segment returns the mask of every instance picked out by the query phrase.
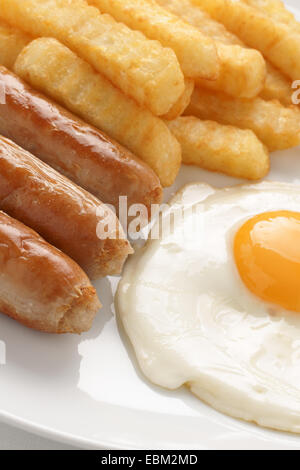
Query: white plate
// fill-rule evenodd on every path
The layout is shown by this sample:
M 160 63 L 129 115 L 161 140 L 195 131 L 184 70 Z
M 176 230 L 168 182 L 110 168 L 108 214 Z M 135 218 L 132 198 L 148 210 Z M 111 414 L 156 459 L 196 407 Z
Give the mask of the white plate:
M 80 337 L 66 336 L 50 336 L 29 330 L 4 316 L 0 316 L 0 340 L 5 341 L 7 348 L 7 364 L 0 367 L 0 420 L 38 434 L 85 448 L 148 449 L 300 449 L 300 436 L 269 431 L 224 416 L 199 401 L 184 389 L 174 392 L 168 392 L 153 386 L 143 379 L 124 335 L 116 323 L 113 306 L 113 296 L 118 279 L 102 280 L 97 285 L 99 295 L 104 305 L 91 332 Z M 272 155 L 272 170 L 268 179 L 300 183 L 300 148 Z M 183 168 L 175 185 L 166 197 L 187 182 L 204 181 L 220 187 L 240 183 L 236 180 L 192 168 Z M 286 4 L 296 8 L 297 0 L 288 0 Z

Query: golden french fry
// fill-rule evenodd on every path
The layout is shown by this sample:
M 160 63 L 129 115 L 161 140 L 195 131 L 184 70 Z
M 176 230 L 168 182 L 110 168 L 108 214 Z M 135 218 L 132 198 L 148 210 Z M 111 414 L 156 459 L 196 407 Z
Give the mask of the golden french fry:
M 243 45 L 242 41 L 224 27 L 224 25 L 214 20 L 205 12 L 200 9 L 195 5 L 194 5 L 192 0 L 156 0 L 157 3 L 174 14 L 180 17 L 185 21 L 198 29 L 204 34 L 219 42 L 229 44 Z
M 275 99 L 280 101 L 284 106 L 290 106 L 292 103 L 292 95 L 294 91 L 292 88 L 292 82 L 277 69 L 267 62 L 267 73 L 265 85 L 260 95 L 263 99 L 267 100 L 271 100 Z
M 212 121 L 202 121 L 194 117 L 180 117 L 175 120 L 167 123 L 169 127 L 181 145 L 182 149 L 183 164 L 196 165 L 208 170 L 221 172 L 235 177 L 255 180 L 263 178 L 269 172 L 270 162 L 269 154 L 267 150 L 252 131 L 239 129 L 235 127 L 222 125 Z
M 221 65 L 221 69 L 219 77 L 216 81 L 200 80 L 196 80 L 196 84 L 203 86 L 212 90 L 222 91 L 234 97 L 247 98 L 255 98 L 263 89 L 266 78 L 266 65 L 262 55 L 256 50 L 244 48 L 238 45 L 230 45 L 217 43 L 217 49 Z
M 14 67 L 15 72 L 34 87 L 45 93 L 88 122 L 103 130 L 109 135 L 131 150 L 151 167 L 158 175 L 163 186 L 172 185 L 180 168 L 181 158 L 181 151 L 178 143 L 162 120 L 156 117 L 146 109 L 141 107 L 133 100 L 125 95 L 115 87 L 105 78 L 99 74 L 87 63 L 66 47 L 53 38 L 41 38 L 35 40 L 25 47 L 18 57 Z
M 290 27 L 295 29 L 298 32 L 300 32 L 300 23 L 296 20 L 294 15 L 288 10 L 286 8 L 284 4 L 281 0 L 242 0 L 247 4 L 252 7 L 256 8 L 271 17 L 275 20 L 286 24 Z
M 241 1 L 231 0 L 192 0 L 194 4 L 198 6 L 210 14 L 213 18 L 222 23 L 232 32 L 242 39 L 248 45 L 261 51 L 263 55 L 269 59 L 273 65 L 279 68 L 282 72 L 287 74 L 293 80 L 297 80 L 300 76 L 300 35 L 285 24 L 277 22 L 257 9 L 249 6 Z
M 257 96 L 263 88 L 266 75 L 266 69 L 265 62 L 261 54 L 257 51 L 240 46 L 238 39 L 234 45 L 234 36 L 227 32 L 224 26 L 211 19 L 208 15 L 192 4 L 191 0 L 156 0 L 158 4 L 179 17 L 196 28 L 204 34 L 215 40 L 218 54 L 220 61 L 220 74 L 216 81 L 202 80 L 195 80 L 200 86 L 204 86 L 210 89 L 223 91 L 232 96 L 250 98 Z
M 270 151 L 287 149 L 296 146 L 300 144 L 300 110 L 296 107 L 285 107 L 277 101 L 266 101 L 260 98 L 256 98 L 252 100 L 233 98 L 220 92 L 214 92 L 204 89 L 196 88 L 193 94 L 190 104 L 186 110 L 184 115 L 192 115 L 205 120 L 212 120 L 227 125 L 232 125 L 244 129 L 251 129 L 263 143 L 267 146 Z
M 183 114 L 183 113 L 189 104 L 195 87 L 195 84 L 193 80 L 189 79 L 185 79 L 185 88 L 184 92 L 180 98 L 166 115 L 162 116 L 166 120 L 171 120 L 175 119 Z
M 131 28 L 143 32 L 148 38 L 157 40 L 164 46 L 173 49 L 178 59 L 185 76 L 189 78 L 205 78 L 211 80 L 217 79 L 219 71 L 219 63 L 215 45 L 212 40 L 176 16 L 161 7 L 153 0 L 87 0 L 89 4 L 94 5 L 99 8 L 102 13 L 107 13 L 113 16 L 116 20 L 124 23 Z
M 245 44 L 235 35 L 227 30 L 224 25 L 211 18 L 208 14 L 193 4 L 192 0 L 156 0 L 157 2 L 197 28 L 217 42 L 217 48 L 221 63 L 222 65 L 222 51 L 218 47 L 220 43 L 228 45 L 240 46 L 246 48 Z M 285 105 L 290 105 L 293 91 L 290 80 L 266 60 L 267 70 L 266 80 L 263 89 L 260 94 L 262 98 L 269 100 L 276 99 Z M 225 85 L 222 90 L 230 95 L 235 96 L 229 88 L 233 86 L 229 81 L 228 85 Z M 208 82 L 204 82 L 200 85 L 213 89 L 217 89 L 218 83 L 210 85 Z
M 30 42 L 31 38 L 24 33 L 18 30 L 14 29 L 4 22 L 0 20 L 0 64 L 12 70 L 12 68 L 18 55 L 25 46 Z
M 220 43 L 227 45 L 246 47 L 245 45 L 238 37 L 227 30 L 224 25 L 211 18 L 208 14 L 193 4 L 192 0 L 155 0 L 162 6 L 169 9 L 172 13 L 176 14 L 216 41 L 217 48 L 221 63 L 222 70 L 222 63 L 224 68 L 224 60 L 222 61 L 222 51 L 219 47 Z M 277 99 L 285 105 L 290 105 L 292 93 L 291 81 L 284 75 L 266 60 L 267 70 L 266 80 L 260 97 L 268 100 Z M 231 80 L 228 80 L 228 85 L 225 79 L 224 83 L 220 79 L 220 84 L 216 83 L 209 84 L 208 80 L 200 85 L 216 90 L 218 86 L 223 84 L 221 90 L 234 97 L 234 85 Z M 247 90 L 246 85 L 244 90 Z
M 175 54 L 171 49 L 165 48 L 157 41 L 151 41 L 138 31 L 133 31 L 123 24 L 116 22 L 110 15 L 101 15 L 98 9 L 88 5 L 84 0 L 1 0 L 0 7 L 0 17 L 13 25 L 35 36 L 48 36 L 56 38 L 76 52 L 126 94 L 132 97 L 140 104 L 148 108 L 156 115 L 165 115 L 184 92 L 184 78 Z

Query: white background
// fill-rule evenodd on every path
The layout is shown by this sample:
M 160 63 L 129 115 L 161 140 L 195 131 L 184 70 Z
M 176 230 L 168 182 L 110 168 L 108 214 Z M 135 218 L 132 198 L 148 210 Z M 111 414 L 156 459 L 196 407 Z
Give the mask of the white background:
M 16 429 L 10 426 L 4 424 L 0 424 L 0 450 L 74 450 L 74 447 L 68 446 L 54 442 L 26 432 Z

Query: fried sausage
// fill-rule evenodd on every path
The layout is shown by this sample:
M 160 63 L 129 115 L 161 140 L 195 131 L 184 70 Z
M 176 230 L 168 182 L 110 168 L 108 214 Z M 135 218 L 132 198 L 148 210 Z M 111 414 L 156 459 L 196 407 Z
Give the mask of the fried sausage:
M 49 244 L 35 232 L 6 214 L 0 211 L 0 311 L 21 323 L 31 328 L 50 333 L 81 333 L 90 329 L 96 313 L 101 306 L 96 293 L 87 276 L 76 263 L 67 256 Z
M 60 106 L 52 102 L 42 95 L 31 88 L 15 75 L 1 65 L 0 70 L 0 86 L 3 96 L 0 106 L 0 133 L 13 141 L 68 177 L 105 203 L 114 205 L 118 211 L 119 196 L 128 196 L 128 206 L 138 203 L 146 206 L 149 215 L 151 204 L 159 204 L 162 199 L 162 189 L 159 179 L 150 167 L 116 142 L 108 137 L 97 129 L 87 124 Z
M 35 230 L 50 243 L 63 251 L 78 263 L 87 273 L 91 278 L 95 278 L 119 273 L 128 255 L 132 250 L 127 240 L 115 214 L 96 198 L 44 163 L 6 138 L 0 136 L 0 208 L 13 217 Z M 105 222 L 108 228 L 106 236 L 98 237 L 99 232 L 98 225 Z

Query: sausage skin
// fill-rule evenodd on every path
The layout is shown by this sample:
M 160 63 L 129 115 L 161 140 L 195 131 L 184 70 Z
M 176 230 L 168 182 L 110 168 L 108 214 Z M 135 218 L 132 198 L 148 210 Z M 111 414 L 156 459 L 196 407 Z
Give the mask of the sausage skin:
M 4 67 L 0 65 L 0 87 L 4 95 L 3 104 L 0 104 L 0 134 L 10 139 L 60 172 L 107 204 L 111 204 L 118 210 L 119 196 L 128 196 L 128 206 L 135 204 L 142 204 L 146 206 L 150 217 L 150 204 L 159 204 L 162 199 L 162 189 L 159 179 L 150 167 L 135 156 L 129 151 L 92 126 L 87 124 L 57 104 L 53 103 L 43 95 L 35 91 L 18 77 Z
M 63 251 L 79 264 L 92 279 L 108 275 L 120 273 L 128 254 L 132 253 L 132 249 L 115 214 L 94 196 L 78 186 L 46 164 L 9 140 L 0 136 L 0 209 L 35 230 L 50 243 Z M 98 236 L 101 223 L 108 227 L 106 237 Z
M 0 210 L 0 311 L 27 326 L 48 333 L 81 333 L 90 329 L 96 313 L 101 306 L 96 293 L 87 276 L 76 263 L 60 251 L 50 245 L 35 232 Z

